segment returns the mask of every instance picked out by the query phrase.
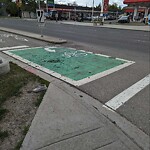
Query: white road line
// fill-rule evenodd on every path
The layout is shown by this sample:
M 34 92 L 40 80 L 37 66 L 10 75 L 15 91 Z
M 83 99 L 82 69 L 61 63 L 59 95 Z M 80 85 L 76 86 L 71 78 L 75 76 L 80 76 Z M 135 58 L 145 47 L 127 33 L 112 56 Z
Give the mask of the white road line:
M 19 46 L 7 47 L 0 48 L 0 51 L 8 50 L 21 48 L 26 48 L 30 46 L 22 45 L 24 46 Z
M 116 96 L 106 103 L 105 103 L 104 107 L 105 105 L 108 106 L 109 108 L 113 108 L 111 109 L 115 110 L 117 109 L 121 106 L 136 94 L 142 90 L 147 86 L 150 84 L 150 74 L 148 75 L 133 85 L 127 89 L 123 91 L 123 92 Z

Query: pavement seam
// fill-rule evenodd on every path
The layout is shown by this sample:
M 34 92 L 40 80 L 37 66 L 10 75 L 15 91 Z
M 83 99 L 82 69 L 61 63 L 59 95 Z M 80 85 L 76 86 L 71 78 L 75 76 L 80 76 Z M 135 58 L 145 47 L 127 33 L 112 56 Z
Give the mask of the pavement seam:
M 61 137 L 59 140 L 57 137 L 56 141 L 54 138 L 54 141 L 49 144 L 46 145 L 42 147 L 36 149 L 34 150 L 39 150 L 43 148 L 45 148 L 54 144 L 57 144 L 58 143 L 66 140 L 69 139 L 80 136 L 81 135 L 88 133 L 92 131 L 95 131 L 104 127 L 101 126 L 99 127 L 94 128 L 87 130 L 88 129 L 83 129 L 86 130 L 82 132 L 80 131 L 75 132 L 74 135 L 70 135 L 73 134 L 73 133 L 66 135 L 66 137 L 62 137 L 64 138 Z
M 104 148 L 106 146 L 111 145 L 111 144 L 116 142 L 117 141 L 114 141 L 110 142 L 99 147 L 97 147 L 94 149 L 91 150 L 96 150 L 100 148 Z

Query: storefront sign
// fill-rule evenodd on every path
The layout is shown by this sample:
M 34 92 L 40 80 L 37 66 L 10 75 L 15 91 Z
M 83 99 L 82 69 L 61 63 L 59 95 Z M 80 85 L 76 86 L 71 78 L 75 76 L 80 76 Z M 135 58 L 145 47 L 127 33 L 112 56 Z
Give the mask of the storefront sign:
M 54 0 L 47 0 L 47 4 L 50 5 L 54 5 Z
M 105 13 L 109 12 L 108 11 L 109 0 L 104 0 L 103 8 L 103 12 Z

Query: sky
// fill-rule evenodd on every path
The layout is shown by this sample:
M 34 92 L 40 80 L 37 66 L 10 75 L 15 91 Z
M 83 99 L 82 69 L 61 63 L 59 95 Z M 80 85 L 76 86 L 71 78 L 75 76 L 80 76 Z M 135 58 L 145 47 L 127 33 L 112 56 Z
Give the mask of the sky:
M 56 0 L 54 1 L 61 4 L 74 3 L 72 2 L 76 1 L 77 4 L 81 6 L 87 6 L 85 5 L 90 6 L 92 6 L 93 0 Z M 123 0 L 109 0 L 109 2 L 110 4 L 115 3 L 119 4 L 117 5 L 120 6 L 122 7 L 126 5 L 123 4 Z M 103 1 L 101 0 L 94 0 L 94 5 L 96 6 Z

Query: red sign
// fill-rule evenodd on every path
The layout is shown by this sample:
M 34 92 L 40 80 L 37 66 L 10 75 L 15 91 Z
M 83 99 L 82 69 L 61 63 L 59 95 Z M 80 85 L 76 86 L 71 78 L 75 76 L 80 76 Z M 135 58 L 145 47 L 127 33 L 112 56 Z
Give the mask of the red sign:
M 135 3 L 139 3 L 143 2 L 148 3 L 150 2 L 150 0 L 124 0 L 123 4 L 124 2 L 124 4 Z
M 109 0 L 104 0 L 103 8 L 103 12 L 105 13 L 109 12 L 108 11 Z

